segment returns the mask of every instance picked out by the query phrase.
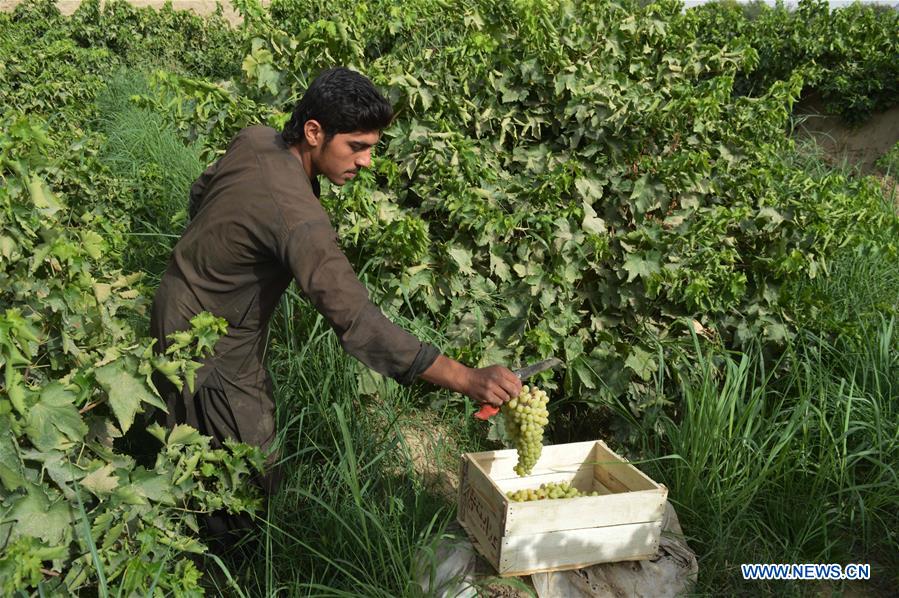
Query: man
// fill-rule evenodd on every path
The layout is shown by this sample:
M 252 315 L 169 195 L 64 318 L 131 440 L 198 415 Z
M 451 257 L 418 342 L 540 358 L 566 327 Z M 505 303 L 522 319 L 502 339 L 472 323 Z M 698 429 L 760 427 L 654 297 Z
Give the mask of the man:
M 330 324 L 344 350 L 374 370 L 407 386 L 418 378 L 466 395 L 478 403 L 498 406 L 519 393 L 522 383 L 506 367 L 469 368 L 440 354 L 433 345 L 422 342 L 387 319 L 372 302 L 339 246 L 327 213 L 319 202 L 319 176 L 325 176 L 335 185 L 343 185 L 371 163 L 371 150 L 393 117 L 390 105 L 366 77 L 342 67 L 322 72 L 309 87 L 282 133 L 261 125 L 244 129 L 233 139 L 225 155 L 205 171 L 190 188 L 190 223 L 176 245 L 154 300 L 150 327 L 160 353 L 166 351 L 168 333 L 189 328 L 189 319 L 204 310 L 228 320 L 228 333 L 218 341 L 213 354 L 198 371 L 194 394 L 185 387 L 181 392 L 161 376 L 153 378 L 167 403 L 166 426 L 187 422 L 220 444 L 227 437 L 268 449 L 275 436 L 273 388 L 263 362 L 268 321 L 291 279 Z M 212 538 L 247 525 L 247 519 L 216 515 L 206 520 L 207 532 Z M 270 496 L 277 485 L 277 473 L 269 470 L 259 483 Z

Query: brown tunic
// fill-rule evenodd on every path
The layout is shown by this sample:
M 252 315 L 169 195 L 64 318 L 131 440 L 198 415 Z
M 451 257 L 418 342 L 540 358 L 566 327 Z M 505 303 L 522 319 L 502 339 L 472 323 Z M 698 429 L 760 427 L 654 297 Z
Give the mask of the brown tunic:
M 267 447 L 275 433 L 272 383 L 263 363 L 268 322 L 284 290 L 295 279 L 302 292 L 330 324 L 344 350 L 375 371 L 408 386 L 435 361 L 439 352 L 432 344 L 424 343 L 389 320 L 369 299 L 368 293 L 338 245 L 336 233 L 318 199 L 318 180 L 310 181 L 302 166 L 274 128 L 255 126 L 244 129 L 233 139 L 225 155 L 204 172 L 190 189 L 190 223 L 177 243 L 154 299 L 150 331 L 157 339 L 156 351 L 165 352 L 168 333 L 189 328 L 189 319 L 204 310 L 228 320 L 228 333 L 217 342 L 214 353 L 197 372 L 196 387 L 205 385 L 223 393 L 229 404 L 213 406 L 236 424 L 238 440 Z M 171 384 L 157 382 L 170 410 L 166 424 L 187 423 L 202 428 L 204 418 L 186 385 L 180 393 Z

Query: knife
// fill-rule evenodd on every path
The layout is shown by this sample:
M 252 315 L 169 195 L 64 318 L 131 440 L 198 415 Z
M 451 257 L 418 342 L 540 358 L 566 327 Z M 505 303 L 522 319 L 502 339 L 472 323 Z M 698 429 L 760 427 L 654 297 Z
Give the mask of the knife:
M 518 378 L 523 381 L 531 377 L 536 374 L 555 367 L 563 363 L 560 359 L 553 357 L 513 371 Z M 474 417 L 485 421 L 499 412 L 499 408 L 488 404 L 483 404 L 479 410 L 474 415 Z

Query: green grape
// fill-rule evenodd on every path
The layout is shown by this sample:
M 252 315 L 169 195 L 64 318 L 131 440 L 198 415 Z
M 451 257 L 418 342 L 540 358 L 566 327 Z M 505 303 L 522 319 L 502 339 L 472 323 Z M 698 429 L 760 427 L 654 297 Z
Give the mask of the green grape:
M 544 391 L 525 385 L 521 390 L 519 396 L 505 403 L 502 408 L 506 423 L 506 433 L 515 444 L 518 455 L 518 462 L 513 469 L 518 476 L 526 476 L 532 471 L 538 460 L 542 451 L 542 442 L 543 430 L 548 421 L 548 412 L 546 408 L 548 396 Z
M 540 488 L 532 489 L 525 489 L 514 491 L 507 491 L 506 496 L 514 502 L 521 502 L 550 499 L 560 499 L 590 496 L 599 496 L 598 491 L 587 492 L 583 492 L 573 486 L 568 482 L 563 482 L 557 483 L 552 482 L 541 484 Z

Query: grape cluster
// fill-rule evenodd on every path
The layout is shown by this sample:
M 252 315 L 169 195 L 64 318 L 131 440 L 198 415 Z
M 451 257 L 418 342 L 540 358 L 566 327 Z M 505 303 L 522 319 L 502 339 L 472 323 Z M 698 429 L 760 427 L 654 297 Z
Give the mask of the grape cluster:
M 539 458 L 542 451 L 543 430 L 548 421 L 548 412 L 546 408 L 548 396 L 544 391 L 524 385 L 521 390 L 519 396 L 503 404 L 502 409 L 506 424 L 506 433 L 515 444 L 518 454 L 518 462 L 513 470 L 520 476 L 529 475 Z
M 515 491 L 510 491 L 505 494 L 509 499 L 515 502 L 521 502 L 548 499 L 556 499 L 571 498 L 587 496 L 599 496 L 599 492 L 582 492 L 568 482 L 557 483 L 551 482 L 549 483 L 541 484 L 538 489 L 523 489 Z

